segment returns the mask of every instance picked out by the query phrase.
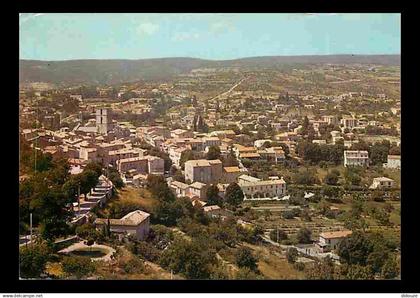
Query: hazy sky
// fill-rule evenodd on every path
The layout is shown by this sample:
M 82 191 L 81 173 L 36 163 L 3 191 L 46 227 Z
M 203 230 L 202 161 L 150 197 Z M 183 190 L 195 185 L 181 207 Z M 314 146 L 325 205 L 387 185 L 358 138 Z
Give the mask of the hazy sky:
M 83 59 L 134 59 L 168 57 L 191 57 L 209 59 L 230 59 L 254 56 L 283 55 L 361 54 L 400 54 L 400 14 L 245 14 L 87 14 L 37 14 L 20 14 L 20 59 L 56 60 Z

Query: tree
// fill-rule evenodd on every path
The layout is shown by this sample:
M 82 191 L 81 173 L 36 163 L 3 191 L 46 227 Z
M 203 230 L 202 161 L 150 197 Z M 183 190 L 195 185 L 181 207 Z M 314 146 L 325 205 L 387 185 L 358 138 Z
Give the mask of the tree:
M 212 160 L 219 159 L 221 154 L 220 148 L 217 146 L 210 146 L 208 150 L 206 158 L 208 159 L 206 160 Z
M 233 206 L 239 206 L 242 202 L 244 198 L 244 195 L 242 190 L 238 184 L 234 182 L 235 183 L 228 184 L 230 185 L 226 188 L 225 197 L 225 201 L 229 204 Z
M 302 228 L 298 230 L 297 237 L 298 242 L 302 244 L 307 244 L 312 243 L 311 236 L 312 232 L 308 229 L 306 228 Z
M 382 268 L 381 275 L 384 279 L 393 279 L 397 277 L 399 273 L 399 267 L 396 261 L 393 257 L 389 257 L 384 264 Z
M 229 153 L 227 157 L 222 160 L 224 168 L 225 167 L 238 166 L 239 164 L 239 163 L 234 153 L 232 148 L 231 148 Z
M 334 264 L 330 258 L 326 257 L 320 262 L 318 262 L 314 264 L 306 270 L 305 275 L 307 279 L 312 280 L 331 280 L 335 279 L 334 268 Z
M 298 255 L 298 252 L 296 248 L 294 247 L 290 248 L 289 248 L 286 253 L 286 257 L 289 263 L 295 263 L 297 259 Z
M 100 163 L 94 162 L 90 162 L 85 166 L 84 171 L 93 171 L 95 172 L 97 177 L 99 177 L 103 174 L 102 165 Z
M 86 257 L 76 257 L 70 256 L 68 257 L 64 257 L 62 263 L 61 262 L 62 266 L 64 272 L 70 276 L 74 276 L 78 279 L 79 279 L 94 272 L 95 271 L 95 267 L 90 258 Z
M 366 235 L 360 232 L 356 231 L 352 235 L 340 242 L 338 249 L 338 255 L 340 256 L 341 260 L 350 265 L 354 264 L 358 264 L 364 266 L 366 265 L 369 254 L 373 251 L 373 247 Z
M 119 189 L 123 187 L 124 185 L 124 183 L 121 177 L 121 176 L 117 170 L 113 168 L 109 168 L 108 171 L 107 178 L 110 179 L 110 180 L 117 189 Z
M 239 248 L 235 255 L 236 263 L 239 267 L 244 267 L 248 268 L 253 271 L 257 271 L 257 260 L 253 255 L 250 249 L 246 247 L 242 247 L 240 248 Z
M 324 183 L 328 185 L 337 185 L 339 178 L 339 172 L 337 171 L 330 171 L 332 172 L 328 172 L 324 179 Z
M 208 246 L 206 240 L 194 238 L 190 241 L 178 237 L 168 248 L 164 250 L 160 259 L 160 265 L 164 268 L 171 270 L 175 273 L 182 273 L 187 279 L 209 279 L 211 272 L 211 266 L 215 263 L 216 259 L 215 251 Z
M 179 163 L 182 169 L 186 168 L 185 167 L 185 162 L 189 160 L 194 160 L 195 158 L 194 152 L 191 150 L 184 150 L 181 154 Z
M 219 190 L 217 186 L 213 184 L 209 186 L 206 192 L 207 204 L 210 205 L 217 205 L 221 206 L 223 202 L 219 195 Z
M 51 253 L 50 249 L 48 247 L 45 242 L 33 245 L 33 244 L 28 246 L 24 246 L 19 249 L 19 259 L 20 277 L 25 278 L 35 278 L 40 276 L 40 274 L 44 272 L 46 264 L 48 260 Z
M 271 231 L 269 235 L 271 240 L 277 242 L 281 242 L 282 240 L 286 240 L 288 237 L 287 233 L 283 230 L 279 229 L 275 229 Z
M 315 172 L 307 169 L 305 169 L 298 172 L 294 175 L 294 183 L 298 184 L 309 185 L 317 184 L 318 183 L 318 179 Z
M 175 196 L 171 190 L 166 182 L 164 177 L 160 175 L 148 175 L 147 180 L 147 186 L 151 193 L 152 193 L 153 197 L 160 201 L 170 202 L 175 200 Z
M 341 189 L 338 187 L 326 185 L 322 187 L 321 192 L 322 197 L 329 201 L 336 201 L 341 199 L 342 193 Z
M 356 264 L 352 265 L 348 265 L 346 266 L 342 269 L 345 273 L 345 277 L 348 279 L 353 280 L 365 280 L 374 279 L 374 274 L 371 267 L 369 266 L 363 266 Z
M 370 147 L 369 151 L 369 155 L 370 159 L 374 165 L 379 164 L 381 164 L 387 162 L 387 157 L 389 152 L 390 146 L 389 142 L 383 141 L 385 142 L 380 143 L 376 143 Z
M 83 193 L 86 197 L 86 194 L 90 192 L 98 183 L 99 181 L 99 177 L 98 172 L 97 172 L 93 170 L 86 170 L 86 169 L 82 172 L 81 181 L 81 193 Z

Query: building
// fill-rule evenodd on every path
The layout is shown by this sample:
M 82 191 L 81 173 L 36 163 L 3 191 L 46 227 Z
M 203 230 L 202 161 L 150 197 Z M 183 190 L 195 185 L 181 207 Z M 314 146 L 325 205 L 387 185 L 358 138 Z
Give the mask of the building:
M 394 180 L 386 177 L 377 177 L 373 179 L 373 183 L 372 184 L 369 188 L 374 189 L 386 189 L 393 188 L 395 184 Z
M 350 117 L 343 117 L 341 120 L 341 125 L 345 128 L 351 129 L 357 126 L 358 124 L 358 122 L 356 118 Z
M 170 189 L 173 191 L 177 198 L 178 197 L 184 197 L 188 196 L 189 192 L 189 185 L 178 181 L 172 181 L 169 185 Z
M 147 159 L 148 163 L 148 173 L 150 174 L 163 175 L 164 173 L 164 161 L 162 158 L 154 156 L 146 156 L 145 158 Z
M 324 232 L 319 234 L 319 240 L 317 244 L 316 244 L 318 248 L 321 252 L 327 252 L 331 250 L 337 249 L 342 240 L 343 240 L 352 234 L 352 231 L 348 230 L 341 230 L 343 231 Z
M 369 164 L 368 151 L 349 150 L 345 150 L 344 153 L 344 165 L 345 167 L 350 166 L 369 166 Z
M 386 168 L 399 169 L 401 168 L 401 156 L 399 155 L 388 155 L 387 160 L 387 164 L 386 162 L 383 166 Z
M 96 110 L 96 125 L 97 131 L 99 134 L 103 134 L 107 135 L 109 131 L 113 128 L 111 115 L 111 111 L 108 109 L 106 109 L 101 108 Z
M 323 116 L 322 119 L 325 122 L 330 125 L 330 124 L 334 125 L 338 125 L 339 121 L 338 122 L 338 118 L 337 116 L 329 115 L 325 115 L 327 116 Z
M 116 161 L 117 167 L 118 170 L 121 174 L 133 169 L 138 173 L 147 173 L 148 171 L 148 160 L 143 157 L 135 157 L 133 158 L 127 158 L 121 159 Z
M 233 167 L 223 167 L 223 174 L 222 179 L 224 183 L 228 183 L 229 184 L 237 181 L 237 179 L 242 172 L 241 172 L 240 168 L 236 166 L 231 166 Z
M 111 232 L 120 234 L 124 235 L 126 234 L 134 236 L 138 240 L 142 240 L 146 239 L 149 233 L 150 225 L 150 214 L 140 210 L 137 210 L 129 213 L 120 219 L 109 219 L 109 223 Z M 101 230 L 108 225 L 108 219 L 102 218 L 97 218 L 94 223 L 97 229 Z
M 261 198 L 268 199 L 279 198 L 286 194 L 286 183 L 283 179 L 283 176 L 279 179 L 265 180 L 260 180 L 260 179 L 245 175 L 241 175 L 238 180 L 238 184 L 241 188 L 244 194 L 244 200 L 251 199 Z
M 188 196 L 192 198 L 198 198 L 201 200 L 206 200 L 206 197 L 207 185 L 203 183 L 199 182 L 195 182 L 190 185 L 189 186 L 189 194 Z
M 222 175 L 222 161 L 218 160 L 190 160 L 185 163 L 185 179 L 194 182 L 198 181 L 203 183 L 210 184 L 217 183 L 221 179 Z

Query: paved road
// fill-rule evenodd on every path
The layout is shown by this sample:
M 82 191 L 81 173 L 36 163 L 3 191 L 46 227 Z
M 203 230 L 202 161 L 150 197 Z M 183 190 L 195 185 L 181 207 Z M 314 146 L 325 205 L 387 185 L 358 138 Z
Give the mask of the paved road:
M 245 80 L 246 80 L 246 78 L 242 78 L 242 79 L 230 88 L 229 90 L 222 93 L 216 96 L 209 100 L 214 100 L 223 95 L 230 93 L 232 91 L 238 86 Z

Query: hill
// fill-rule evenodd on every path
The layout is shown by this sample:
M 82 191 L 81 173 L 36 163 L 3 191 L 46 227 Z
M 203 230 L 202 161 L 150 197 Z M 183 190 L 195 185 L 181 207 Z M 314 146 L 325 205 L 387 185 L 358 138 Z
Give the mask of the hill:
M 232 60 L 223 60 L 217 61 L 192 58 L 166 58 L 131 60 L 79 60 L 57 61 L 20 60 L 19 71 L 20 79 L 20 83 L 42 82 L 60 85 L 89 84 L 115 84 L 145 79 L 167 79 L 180 74 L 186 73 L 196 68 L 211 68 L 226 67 L 249 68 L 259 67 L 264 68 L 276 67 L 289 64 L 323 64 L 327 63 L 336 64 L 355 64 L 396 65 L 400 65 L 400 55 L 327 55 L 323 56 L 273 56 L 244 58 Z

